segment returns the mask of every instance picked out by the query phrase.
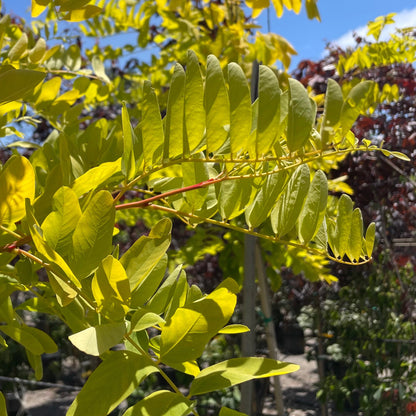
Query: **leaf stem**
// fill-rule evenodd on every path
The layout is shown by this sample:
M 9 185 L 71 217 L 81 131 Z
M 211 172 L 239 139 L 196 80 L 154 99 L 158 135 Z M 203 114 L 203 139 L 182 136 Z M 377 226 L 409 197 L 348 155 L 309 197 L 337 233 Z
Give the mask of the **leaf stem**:
M 267 172 L 255 173 L 247 175 L 238 175 L 232 176 L 232 171 L 220 180 L 237 180 L 242 178 L 267 176 L 282 170 L 290 170 L 302 164 L 312 162 L 321 159 L 332 158 L 338 156 L 344 155 L 358 151 L 376 151 L 382 149 L 369 149 L 364 146 L 359 146 L 355 148 L 342 149 L 323 151 L 322 149 L 313 151 L 305 154 L 302 158 L 298 158 L 298 160 L 287 166 L 281 165 L 281 162 L 288 161 L 294 161 L 295 157 L 291 156 L 274 156 L 260 157 L 252 159 L 237 158 L 218 158 L 202 159 L 184 158 L 171 160 L 160 164 L 142 173 L 137 177 L 130 181 L 120 192 L 115 199 L 117 202 L 125 192 L 133 188 L 140 181 L 156 172 L 171 166 L 194 162 L 201 163 L 236 164 L 241 168 L 243 166 L 254 165 L 266 162 L 275 162 L 279 164 L 279 169 L 275 169 Z M 182 189 L 177 192 L 185 191 Z
M 191 213 L 187 213 L 180 211 L 178 211 L 172 208 L 158 205 L 150 204 L 146 208 L 167 212 L 174 215 L 181 216 L 212 224 L 221 227 L 226 228 L 245 234 L 250 235 L 274 242 L 275 243 L 282 244 L 305 250 L 316 255 L 324 256 L 339 263 L 351 265 L 361 265 L 370 262 L 371 258 L 355 263 L 344 261 L 336 258 L 332 256 L 327 252 L 323 250 L 319 250 L 291 241 L 279 239 L 278 237 L 266 235 L 249 229 L 244 228 L 222 221 L 215 220 L 211 218 L 203 218 Z
M 160 361 L 156 361 L 158 362 L 154 362 L 154 364 L 158 369 L 158 370 L 162 376 L 167 382 L 172 389 L 177 393 L 183 395 L 178 388 L 169 377 L 159 366 Z M 138 345 L 128 334 L 123 337 L 130 342 L 139 352 L 153 361 L 151 356 L 145 351 L 144 351 L 140 345 Z
M 126 209 L 133 208 L 144 208 L 153 202 L 178 194 L 206 187 L 212 184 L 214 184 L 222 181 L 227 177 L 221 174 L 215 178 L 209 179 L 200 183 L 177 189 L 172 190 L 149 198 L 138 201 L 130 202 L 131 203 L 120 204 L 115 206 L 116 210 Z
M 1 225 L 0 226 L 0 230 L 1 230 L 11 235 L 12 235 L 17 238 L 20 239 L 22 238 L 22 236 L 15 232 L 9 229 L 8 228 Z

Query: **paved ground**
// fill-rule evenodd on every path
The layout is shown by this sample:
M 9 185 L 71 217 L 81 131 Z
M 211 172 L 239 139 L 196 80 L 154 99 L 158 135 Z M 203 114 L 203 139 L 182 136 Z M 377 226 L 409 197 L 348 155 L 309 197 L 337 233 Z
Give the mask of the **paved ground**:
M 281 386 L 284 397 L 284 406 L 288 416 L 323 416 L 321 403 L 316 398 L 317 386 L 319 379 L 316 361 L 308 361 L 305 355 L 282 355 L 278 358 L 283 361 L 289 362 L 300 365 L 300 369 L 296 372 L 281 376 L 280 377 Z M 271 396 L 266 399 L 263 415 L 277 415 L 275 408 L 273 396 Z M 329 405 L 327 416 L 357 416 L 357 413 L 343 412 L 337 412 L 332 410 Z

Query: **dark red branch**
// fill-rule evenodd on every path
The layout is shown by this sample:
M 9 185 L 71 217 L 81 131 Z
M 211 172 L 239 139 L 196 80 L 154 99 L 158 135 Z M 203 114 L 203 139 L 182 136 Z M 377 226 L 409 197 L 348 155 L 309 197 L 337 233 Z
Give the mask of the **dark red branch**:
M 130 203 L 120 204 L 115 206 L 116 210 L 132 208 L 144 208 L 150 204 L 156 201 L 181 193 L 203 188 L 215 183 L 221 182 L 226 177 L 224 176 L 215 178 L 209 179 L 200 183 L 181 188 L 169 191 L 143 200 L 131 202 Z

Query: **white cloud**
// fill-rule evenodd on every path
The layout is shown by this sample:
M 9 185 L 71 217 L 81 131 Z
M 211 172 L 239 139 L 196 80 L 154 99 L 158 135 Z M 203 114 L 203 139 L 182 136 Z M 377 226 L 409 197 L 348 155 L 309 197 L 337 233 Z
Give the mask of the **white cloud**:
M 406 9 L 396 14 L 393 18 L 396 23 L 392 24 L 386 25 L 380 37 L 380 40 L 387 40 L 390 36 L 398 28 L 404 28 L 414 26 L 416 25 L 416 7 L 409 10 Z M 356 44 L 354 40 L 353 33 L 355 33 L 361 37 L 366 37 L 367 30 L 367 26 L 365 25 L 349 31 L 337 39 L 331 42 L 333 44 L 339 46 L 344 49 L 348 47 L 352 47 Z M 375 40 L 374 39 L 371 35 L 371 40 Z

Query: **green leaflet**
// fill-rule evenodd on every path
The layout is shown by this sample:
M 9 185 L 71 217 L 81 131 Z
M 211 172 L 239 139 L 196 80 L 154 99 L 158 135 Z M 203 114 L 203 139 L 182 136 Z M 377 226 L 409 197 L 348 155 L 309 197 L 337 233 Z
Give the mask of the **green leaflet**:
M 121 171 L 121 158 L 111 162 L 105 162 L 96 167 L 90 169 L 82 175 L 77 178 L 73 183 L 72 188 L 75 194 L 79 197 L 88 192 L 96 189 L 103 185 L 114 175 Z
M 36 249 L 49 264 L 49 272 L 50 282 L 53 289 L 58 297 L 58 299 L 62 306 L 69 304 L 77 295 L 77 293 L 71 283 L 76 287 L 80 288 L 81 284 L 71 269 L 62 257 L 58 253 L 51 249 L 41 234 L 42 230 L 37 223 L 34 217 L 32 209 L 28 200 L 26 206 L 26 218 L 33 243 Z
M 234 156 L 247 149 L 250 137 L 252 116 L 250 93 L 246 77 L 240 66 L 235 63 L 229 63 L 228 68 L 229 100 L 230 104 L 230 143 L 231 155 Z
M 336 220 L 335 235 L 335 240 L 337 255 L 342 259 L 345 254 L 346 254 L 349 247 L 349 242 L 351 230 L 353 207 L 353 203 L 351 199 L 348 195 L 344 194 L 340 198 L 338 204 L 338 211 Z
M 365 240 L 365 247 L 366 255 L 370 258 L 371 258 L 374 246 L 375 238 L 375 224 L 373 221 L 368 227 L 366 231 Z
M 107 191 L 100 191 L 93 196 L 79 220 L 72 237 L 73 243 L 73 251 L 70 257 L 70 263 L 74 273 L 82 279 L 90 275 L 100 263 L 102 259 L 112 252 L 112 243 L 113 229 L 115 217 L 115 210 L 111 194 Z
M 33 208 L 37 218 L 40 222 L 43 221 L 50 212 L 52 207 L 53 196 L 58 189 L 63 185 L 62 180 L 62 173 L 60 167 L 57 165 L 52 168 L 46 178 L 46 182 L 44 188 L 44 192 L 40 196 L 36 198 L 33 204 Z M 36 155 L 37 151 L 33 154 Z
M 164 327 L 161 335 L 160 356 L 161 361 L 169 365 L 172 363 L 180 363 L 194 360 L 200 357 L 206 345 L 209 341 L 229 320 L 233 314 L 236 302 L 236 295 L 231 293 L 227 288 L 223 287 L 213 291 L 211 294 L 185 307 L 178 308 L 170 319 L 168 319 Z
M 335 126 L 339 121 L 342 107 L 344 102 L 343 97 L 342 90 L 340 86 L 337 82 L 332 79 L 328 79 L 327 88 L 325 96 L 325 100 L 324 113 L 322 118 L 320 134 L 321 133 L 322 149 L 325 149 L 326 145 L 330 142 L 330 138 Z
M 12 325 L 16 322 L 16 314 L 14 311 L 10 296 L 7 296 L 4 300 L 4 295 L 2 294 L 3 295 L 1 300 L 0 301 L 0 319 L 4 322 L 8 323 Z
M 87 6 L 81 8 L 68 11 L 69 12 L 64 15 L 63 19 L 67 21 L 74 22 L 78 22 L 89 19 L 100 14 L 102 12 L 102 8 L 99 7 L 94 5 L 85 5 Z
M 327 225 L 327 232 L 326 236 L 327 238 L 327 242 L 335 257 L 338 257 L 338 248 L 336 238 L 336 232 L 335 234 L 336 228 L 336 224 L 334 220 L 329 218 L 326 218 L 326 222 L 322 223 Z M 321 229 L 317 236 L 318 238 L 320 233 L 322 236 Z
M 262 157 L 270 151 L 276 139 L 276 135 L 279 128 L 280 120 L 280 98 L 281 92 L 278 80 L 274 72 L 266 66 L 261 65 L 259 69 L 258 117 L 257 122 L 256 149 L 256 157 Z
M 191 50 L 188 51 L 186 73 L 185 96 L 185 117 L 186 139 L 184 143 L 184 156 L 188 156 L 190 152 L 193 153 L 195 149 L 199 146 L 203 138 L 205 127 L 204 91 L 202 78 L 198 59 L 195 53 Z
M 45 240 L 51 248 L 59 253 L 63 256 L 67 256 L 72 249 L 72 236 L 78 222 L 82 214 L 81 208 L 80 208 L 77 196 L 72 189 L 64 186 L 58 189 L 58 190 L 53 197 L 53 210 L 46 218 L 42 224 L 42 228 Z
M 42 331 L 36 328 L 27 326 L 22 326 L 21 329 L 24 329 L 25 332 L 30 334 L 36 338 L 36 339 L 41 345 L 43 349 L 44 353 L 50 354 L 55 352 L 59 349 L 55 343 L 49 335 Z
M 226 180 L 220 183 L 218 198 L 218 208 L 221 216 L 224 221 L 233 219 L 242 213 L 246 208 L 251 196 L 252 192 L 253 178 L 242 178 L 238 180 Z
M 287 182 L 287 175 L 286 171 L 279 170 L 277 173 L 267 176 L 260 190 L 251 205 L 245 210 L 245 219 L 250 228 L 255 228 L 262 224 L 266 220 L 275 204 L 277 199 L 283 190 Z
M 20 276 L 15 276 L 19 278 L 19 281 L 13 277 L 9 275 L 4 274 L 0 272 L 0 302 L 6 299 L 8 299 L 11 294 L 16 291 L 24 291 L 27 289 L 24 285 L 19 282 L 26 279 L 20 279 Z M 26 266 L 29 261 L 29 267 L 31 267 L 30 261 L 25 259 L 21 259 L 16 263 L 15 267 L 19 269 L 17 270 L 20 271 L 23 269 L 18 265 L 25 262 Z M 10 308 L 10 315 L 13 321 L 14 314 L 12 305 Z M 12 273 L 14 274 L 14 270 Z
M 122 319 L 128 310 L 128 305 L 130 301 L 130 287 L 126 272 L 120 262 L 109 254 L 106 258 L 104 258 L 96 271 L 92 280 L 91 287 L 94 298 L 101 313 L 113 320 Z
M 0 83 L 1 87 L 0 96 L 0 105 L 11 101 L 20 100 L 24 98 L 34 90 L 36 86 L 44 80 L 46 73 L 27 69 L 12 69 L 0 73 Z
M 128 180 L 132 179 L 135 175 L 135 157 L 133 149 L 133 132 L 127 108 L 125 103 L 123 101 L 122 108 L 122 120 L 123 142 L 123 155 L 121 161 L 121 170 L 126 179 Z
M 324 219 L 327 204 L 328 190 L 327 178 L 321 170 L 318 170 L 315 174 L 310 186 L 308 194 L 298 220 L 298 235 L 302 244 L 306 244 L 313 239 L 320 228 Z
M 167 321 L 176 311 L 179 307 L 183 307 L 186 303 L 189 285 L 187 280 L 185 271 L 182 270 L 177 280 L 166 307 L 164 313 L 164 319 Z
M 92 57 L 91 63 L 92 65 L 93 71 L 100 79 L 106 83 L 111 83 L 111 81 L 107 75 L 105 71 L 104 63 L 103 62 L 100 58 L 100 57 L 96 55 Z
M 201 208 L 195 211 L 195 214 L 202 218 L 210 218 L 214 216 L 218 209 L 218 204 L 216 192 L 216 188 L 213 186 L 206 186 L 207 194 L 204 203 Z M 210 167 L 208 169 L 210 178 L 214 177 L 218 173 Z M 192 219 L 190 222 L 193 223 Z
M 0 173 L 0 224 L 10 224 L 21 220 L 25 215 L 25 199 L 27 198 L 32 202 L 35 194 L 35 176 L 33 168 L 28 159 L 21 156 L 13 155 L 4 165 Z
M 18 309 L 25 310 L 31 312 L 35 312 L 48 314 L 50 315 L 54 313 L 54 311 L 46 300 L 42 298 L 31 298 L 19 305 L 16 309 L 17 311 Z
M 217 58 L 210 54 L 207 59 L 207 70 L 204 97 L 204 102 L 206 114 L 206 132 L 207 154 L 211 153 L 215 154 L 223 145 L 227 138 L 227 129 L 230 123 L 230 108 L 227 91 L 221 67 Z
M 155 293 L 163 279 L 164 278 L 167 266 L 167 255 L 165 254 L 152 270 L 139 284 L 136 289 L 132 292 L 131 297 L 131 302 L 130 304 L 131 308 L 142 307 Z
M 188 286 L 185 305 L 187 305 L 200 299 L 204 296 L 201 290 L 198 286 L 193 284 L 194 285 Z
M 21 326 L 17 326 L 15 325 L 3 325 L 0 327 L 1 331 L 20 344 L 25 348 L 28 359 L 31 366 L 35 371 L 35 376 L 38 380 L 42 378 L 43 370 L 42 363 L 40 355 L 44 353 L 53 353 L 57 351 L 57 346 L 51 338 L 45 333 L 37 328 L 29 327 L 25 325 Z
M 59 161 L 60 161 L 59 165 L 61 169 L 62 175 L 62 181 L 63 185 L 70 185 L 73 181 L 73 176 L 71 160 L 71 155 L 69 151 L 68 145 L 68 141 L 65 134 L 60 134 L 58 138 L 59 150 Z
M 68 337 L 72 344 L 79 349 L 79 350 L 91 355 L 98 356 L 109 350 L 112 347 L 120 343 L 126 331 L 125 323 L 122 322 L 115 323 L 103 324 L 85 329 Z
M 126 271 L 129 281 L 131 291 L 133 292 L 140 283 L 146 278 L 159 262 L 165 254 L 170 244 L 170 235 L 172 224 L 169 219 L 162 219 L 153 227 L 148 236 L 143 236 L 138 239 L 121 258 L 120 261 Z
M 142 350 L 147 351 L 149 350 L 149 339 L 148 332 L 145 330 L 137 332 L 130 332 L 129 335 L 128 340 L 125 339 L 124 344 L 127 350 L 132 352 L 137 353 L 137 346 L 135 345 L 139 345 L 142 349 Z M 133 343 L 130 342 L 133 341 Z
M 124 416 L 187 416 L 193 404 L 181 394 L 165 390 L 161 390 L 151 394 L 128 409 L 123 415 Z
M 42 344 L 32 332 L 30 332 L 26 326 L 4 325 L 0 325 L 0 331 L 2 332 L 20 344 L 26 349 L 36 355 L 44 354 L 45 350 Z
M 91 1 L 89 0 L 73 0 L 69 1 L 65 0 L 60 2 L 61 4 L 60 11 L 69 11 L 84 7 L 86 5 Z
M 16 42 L 10 49 L 8 52 L 8 58 L 12 61 L 18 61 L 21 56 L 27 51 L 28 41 L 27 33 L 23 32 L 22 33 L 20 37 Z
M 247 326 L 239 324 L 232 324 L 226 326 L 217 332 L 220 334 L 233 334 L 249 332 L 250 330 Z
M 46 110 L 50 109 L 51 103 L 55 100 L 59 93 L 61 86 L 62 82 L 61 78 L 57 77 L 53 77 L 42 84 L 35 95 L 35 102 L 36 106 L 40 107 L 41 109 Z
M 234 385 L 242 383 L 249 380 L 268 377 L 285 374 L 299 370 L 299 365 L 282 362 L 267 358 L 253 357 L 248 358 L 236 358 L 224 361 L 204 369 L 197 375 L 191 385 L 190 392 L 190 396 L 203 394 L 214 391 L 230 387 Z
M 310 171 L 308 165 L 304 164 L 297 168 L 290 178 L 289 182 L 284 192 L 277 203 L 271 214 L 271 223 L 273 231 L 277 236 L 282 237 L 291 231 L 295 225 L 303 206 L 305 198 L 308 192 L 310 183 Z
M 103 153 L 106 146 L 106 141 L 109 137 L 109 129 L 110 125 L 106 119 L 100 119 L 92 123 L 86 128 L 81 136 L 86 143 L 86 153 L 85 158 L 89 165 L 90 166 L 96 166 L 98 162 L 101 162 L 101 157 Z M 118 141 L 122 142 L 123 137 L 121 137 Z
M 350 232 L 348 248 L 346 253 L 350 260 L 354 262 L 358 262 L 360 258 L 362 252 L 363 240 L 363 220 L 362 215 L 360 209 L 356 208 L 352 213 L 351 226 L 351 232 Z
M 147 358 L 129 351 L 114 351 L 107 354 L 104 360 L 90 376 L 81 391 L 75 399 L 65 416 L 99 416 L 106 415 L 119 405 L 122 401 L 132 393 L 143 380 L 148 375 L 158 371 L 158 368 Z
M 363 104 L 368 98 L 373 87 L 374 81 L 363 81 L 353 87 L 348 94 L 342 106 L 340 118 L 340 122 L 342 129 L 342 134 L 345 135 L 351 128 L 362 110 Z
M 182 270 L 182 266 L 180 264 L 166 279 L 154 295 L 149 301 L 145 308 L 157 314 L 164 313 L 175 290 L 177 280 L 180 275 Z
M 64 57 L 63 57 L 65 64 L 66 67 L 72 71 L 79 71 L 82 65 L 82 61 L 81 52 L 79 46 L 75 44 L 72 44 L 64 53 Z M 42 39 L 41 37 L 40 40 Z
M 183 181 L 183 187 L 185 187 L 200 183 L 208 180 L 209 176 L 208 169 L 206 164 L 201 162 L 193 162 L 189 163 L 185 163 L 182 165 Z M 208 193 L 208 187 L 201 187 L 201 188 L 185 192 L 183 195 L 185 200 L 188 204 L 190 208 L 190 212 L 194 212 L 201 208 L 206 200 L 206 197 Z M 199 159 L 203 159 L 203 154 L 199 154 L 194 156 Z
M 141 308 L 139 308 L 133 315 L 131 319 L 131 331 L 136 332 L 141 331 L 150 327 L 158 325 L 165 322 L 163 318 L 158 315 L 154 313 Z
M 34 371 L 36 381 L 37 380 L 41 380 L 43 377 L 43 368 L 41 356 L 32 353 L 28 350 L 26 348 L 26 355 L 28 359 L 29 363 L 31 367 Z
M 142 119 L 140 124 L 142 128 L 143 152 L 145 166 L 149 167 L 161 161 L 164 143 L 164 134 L 160 111 L 156 95 L 149 81 L 145 81 L 143 89 Z
M 289 107 L 287 133 L 286 135 L 287 139 L 287 145 L 290 151 L 293 152 L 302 148 L 309 138 L 313 126 L 315 121 L 315 112 L 311 104 L 307 91 L 300 82 L 290 77 L 289 82 L 290 87 L 289 90 Z
M 324 215 L 323 221 L 320 228 L 315 236 L 314 240 L 313 240 L 317 247 L 323 250 L 327 251 L 328 241 L 328 235 L 327 224 L 325 216 Z
M 224 288 L 225 288 L 231 292 L 232 293 L 237 294 L 241 291 L 241 287 L 240 286 L 235 279 L 228 278 L 224 280 L 217 286 L 217 289 Z
M 309 19 L 311 20 L 315 18 L 320 22 L 321 21 L 320 14 L 318 9 L 317 4 L 314 0 L 309 0 L 305 2 L 305 6 L 308 18 Z
M 186 76 L 183 68 L 180 64 L 176 64 L 172 78 L 169 93 L 165 120 L 165 141 L 163 155 L 163 159 L 166 160 L 172 159 L 183 154 L 184 146 L 184 122 L 185 100 L 185 88 Z
M 405 161 L 409 161 L 411 160 L 406 154 L 396 151 L 391 151 L 384 149 L 382 149 L 381 152 L 386 156 L 394 156 L 394 157 Z
M 61 309 L 62 315 L 64 316 L 65 320 L 72 332 L 78 332 L 88 328 L 89 324 L 85 318 L 85 308 L 81 304 L 77 297 L 75 300 Z
M 2 392 L 0 390 L 0 414 L 7 416 L 7 411 L 5 398 Z

